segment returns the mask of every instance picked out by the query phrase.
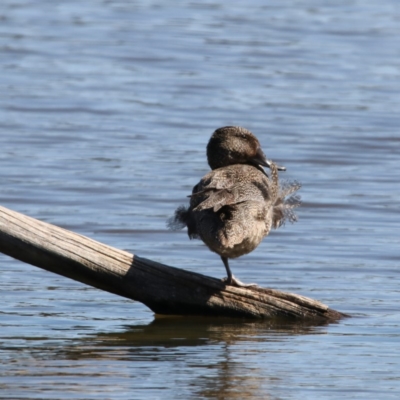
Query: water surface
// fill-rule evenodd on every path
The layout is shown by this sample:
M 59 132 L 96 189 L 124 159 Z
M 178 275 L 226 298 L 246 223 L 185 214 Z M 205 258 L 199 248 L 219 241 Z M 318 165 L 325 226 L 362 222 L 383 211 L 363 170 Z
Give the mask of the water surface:
M 185 203 L 193 185 L 208 171 L 204 146 L 215 128 L 226 125 L 242 125 L 257 134 L 267 155 L 288 168 L 285 177 L 302 181 L 303 206 L 299 211 L 299 222 L 272 233 L 254 252 L 230 263 L 238 279 L 312 297 L 354 317 L 335 324 L 319 326 L 267 321 L 261 322 L 199 319 L 157 318 L 145 306 L 74 282 L 1 255 L 0 260 L 1 298 L 0 315 L 0 397 L 7 399 L 338 399 L 398 399 L 400 395 L 399 253 L 400 201 L 399 178 L 400 12 L 396 0 L 384 0 L 375 5 L 357 1 L 222 2 L 93 1 L 45 2 L 3 0 L 0 6 L 0 124 L 1 205 L 159 262 L 221 278 L 225 272 L 221 261 L 198 241 L 189 241 L 185 232 L 169 233 L 164 223 L 178 205 Z

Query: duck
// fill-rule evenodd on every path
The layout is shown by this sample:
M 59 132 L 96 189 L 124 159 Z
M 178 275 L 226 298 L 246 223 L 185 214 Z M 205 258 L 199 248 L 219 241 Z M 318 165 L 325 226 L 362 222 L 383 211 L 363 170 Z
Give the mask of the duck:
M 201 239 L 209 249 L 219 255 L 226 269 L 227 277 L 223 280 L 226 284 L 241 287 L 258 286 L 254 284 L 244 284 L 232 274 L 229 264 L 229 259 L 233 259 L 252 252 L 271 231 L 280 227 L 288 220 L 292 222 L 298 221 L 293 209 L 300 205 L 300 198 L 295 192 L 302 186 L 297 182 L 289 182 L 283 185 L 279 181 L 278 171 L 285 171 L 285 168 L 266 158 L 258 139 L 251 131 L 239 126 L 226 126 L 215 130 L 206 147 L 207 160 L 211 170 L 193 188 L 189 206 L 181 206 L 177 208 L 174 215 L 169 221 L 169 228 L 174 230 L 186 228 L 190 239 Z M 264 167 L 270 168 L 270 177 L 266 172 Z

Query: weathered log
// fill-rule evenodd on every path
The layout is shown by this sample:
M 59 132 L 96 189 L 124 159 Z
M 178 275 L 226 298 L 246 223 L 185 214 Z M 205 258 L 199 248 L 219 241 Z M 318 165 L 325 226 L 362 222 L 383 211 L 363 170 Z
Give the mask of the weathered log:
M 70 231 L 32 218 L 0 206 L 0 252 L 22 261 L 106 291 L 143 303 L 157 314 L 180 315 L 206 315 L 261 318 L 286 317 L 322 319 L 328 321 L 340 319 L 344 315 L 317 301 L 299 295 L 261 288 L 240 288 L 226 285 L 218 279 L 164 265 L 106 245 Z

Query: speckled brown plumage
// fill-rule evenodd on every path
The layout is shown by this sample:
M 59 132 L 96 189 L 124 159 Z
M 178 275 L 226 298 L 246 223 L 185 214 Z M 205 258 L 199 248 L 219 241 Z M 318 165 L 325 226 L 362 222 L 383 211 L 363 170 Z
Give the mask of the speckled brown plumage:
M 228 274 L 227 282 L 231 284 L 245 285 L 233 277 L 228 264 L 228 258 L 235 258 L 253 251 L 272 228 L 277 228 L 283 224 L 287 217 L 292 223 L 296 218 L 292 210 L 299 204 L 298 197 L 292 197 L 286 201 L 285 197 L 295 192 L 301 185 L 292 184 L 281 187 L 279 183 L 278 169 L 285 170 L 271 161 L 267 160 L 256 137 L 246 129 L 239 127 L 226 127 L 215 130 L 207 146 L 207 158 L 212 171 L 203 177 L 193 189 L 189 208 L 181 207 L 176 210 L 175 216 L 171 225 L 182 227 L 187 225 L 189 238 L 199 238 L 208 246 L 210 250 L 220 255 Z M 268 166 L 271 170 L 271 177 L 267 176 L 261 165 Z

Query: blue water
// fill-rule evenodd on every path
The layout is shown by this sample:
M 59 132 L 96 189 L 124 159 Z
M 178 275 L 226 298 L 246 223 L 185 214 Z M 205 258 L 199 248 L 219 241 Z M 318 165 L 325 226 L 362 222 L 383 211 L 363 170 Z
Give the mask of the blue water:
M 95 289 L 0 255 L 0 399 L 398 399 L 400 395 L 400 192 L 398 167 L 400 156 L 400 11 L 397 0 L 365 1 L 311 1 L 187 2 L 74 0 L 66 2 L 17 0 L 2 0 L 0 7 L 0 205 L 163 263 L 217 277 L 224 277 L 223 263 L 199 241 L 189 241 L 185 232 L 168 232 L 164 223 L 178 205 L 185 203 L 193 185 L 208 171 L 204 149 L 212 131 L 223 125 L 241 125 L 256 133 L 268 157 L 287 167 L 285 177 L 301 181 L 303 205 L 298 211 L 299 222 L 273 232 L 254 252 L 230 263 L 238 279 L 315 298 L 354 317 L 326 326 L 205 319 L 157 318 L 143 305 Z

